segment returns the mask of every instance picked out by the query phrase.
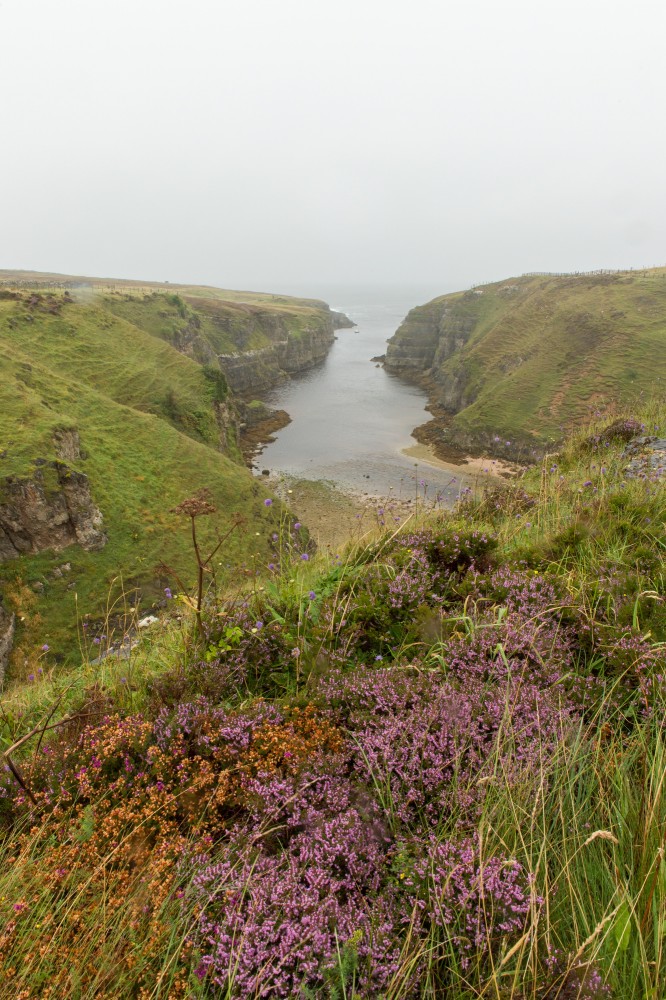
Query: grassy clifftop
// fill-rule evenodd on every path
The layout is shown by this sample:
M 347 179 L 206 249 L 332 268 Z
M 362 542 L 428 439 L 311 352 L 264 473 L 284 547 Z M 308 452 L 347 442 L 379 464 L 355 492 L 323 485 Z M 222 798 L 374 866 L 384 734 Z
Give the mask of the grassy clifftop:
M 398 372 L 427 377 L 436 420 L 427 433 L 431 441 L 529 457 L 543 452 L 595 409 L 602 409 L 612 403 L 626 404 L 644 394 L 650 395 L 666 386 L 666 268 L 647 271 L 565 276 L 524 276 L 441 297 L 411 311 L 388 345 L 387 366 Z
M 189 541 L 169 509 L 201 487 L 209 488 L 219 512 L 214 526 L 224 532 L 238 512 L 245 518 L 245 528 L 231 537 L 217 571 L 221 576 L 260 555 L 267 561 L 272 533 L 272 511 L 262 503 L 267 494 L 242 465 L 238 440 L 239 415 L 217 356 L 225 351 L 241 358 L 250 353 L 318 325 L 332 335 L 330 314 L 324 304 L 249 294 L 248 304 L 215 289 L 191 289 L 187 300 L 178 292 L 122 284 L 78 287 L 55 276 L 3 275 L 0 290 L 0 579 L 5 607 L 16 611 L 18 626 L 14 663 L 22 664 L 31 649 L 45 643 L 61 655 L 76 652 L 73 625 L 77 613 L 100 615 L 119 576 L 130 593 L 139 587 L 147 604 L 164 596 L 162 589 L 176 577 L 189 583 L 193 572 Z M 87 534 L 96 541 L 90 548 L 62 542 Z M 155 570 L 164 561 L 171 571 Z

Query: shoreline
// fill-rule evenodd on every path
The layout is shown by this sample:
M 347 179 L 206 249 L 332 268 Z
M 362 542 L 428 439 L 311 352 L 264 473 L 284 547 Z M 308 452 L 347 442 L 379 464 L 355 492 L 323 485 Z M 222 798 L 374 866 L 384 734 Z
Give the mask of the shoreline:
M 453 455 L 448 461 L 440 458 L 434 446 L 428 443 L 419 442 L 414 445 L 400 449 L 401 454 L 454 474 L 464 474 L 468 476 L 481 476 L 491 478 L 511 478 L 517 475 L 520 470 L 519 465 L 486 456 L 472 456 L 466 455 L 454 460 Z

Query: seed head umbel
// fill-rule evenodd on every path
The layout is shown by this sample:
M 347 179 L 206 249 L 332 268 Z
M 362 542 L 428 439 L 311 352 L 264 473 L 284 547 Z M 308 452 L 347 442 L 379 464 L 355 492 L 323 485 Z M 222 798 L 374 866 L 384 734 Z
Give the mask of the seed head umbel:
M 208 488 L 203 488 L 194 495 L 184 500 L 175 507 L 170 510 L 170 513 L 187 516 L 193 518 L 200 516 L 214 514 L 217 508 L 210 502 L 211 492 Z

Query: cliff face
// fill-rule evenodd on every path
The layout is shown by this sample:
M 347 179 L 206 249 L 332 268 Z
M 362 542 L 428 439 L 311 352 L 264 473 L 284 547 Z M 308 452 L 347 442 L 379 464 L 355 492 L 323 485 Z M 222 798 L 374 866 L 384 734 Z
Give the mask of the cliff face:
M 467 343 L 479 319 L 479 297 L 473 291 L 457 299 L 444 297 L 422 306 L 412 309 L 402 324 L 388 343 L 385 363 L 387 368 L 397 373 L 436 374 L 440 366 Z
M 249 349 L 239 352 L 218 354 L 217 359 L 232 391 L 241 395 L 245 395 L 266 389 L 293 375 L 311 368 L 325 359 L 335 339 L 334 313 L 324 313 L 301 328 L 294 329 L 288 320 L 273 316 L 263 318 L 262 332 L 270 341 L 267 345 L 256 349 Z
M 0 488 L 0 562 L 48 550 L 60 551 L 70 545 L 77 544 L 87 551 L 96 551 L 104 547 L 108 538 L 101 530 L 102 514 L 92 499 L 88 477 L 69 468 L 64 463 L 58 461 L 45 463 L 36 469 L 32 478 L 7 478 Z

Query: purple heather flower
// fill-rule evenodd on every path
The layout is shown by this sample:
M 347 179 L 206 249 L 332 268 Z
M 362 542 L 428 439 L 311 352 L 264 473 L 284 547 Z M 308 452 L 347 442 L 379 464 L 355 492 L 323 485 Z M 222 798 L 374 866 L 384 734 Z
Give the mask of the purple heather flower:
M 296 531 L 300 530 L 301 526 L 302 526 L 300 522 L 296 522 L 293 527 L 294 530 Z
M 275 569 L 276 568 L 274 563 L 270 563 L 268 564 L 268 568 L 270 571 L 274 571 Z
M 268 507 L 272 506 L 273 501 L 269 498 L 268 498 L 264 500 L 264 506 Z
M 293 657 L 297 657 L 300 655 L 300 651 L 298 648 L 294 648 L 293 650 L 292 648 L 291 654 Z
M 259 630 L 263 628 L 263 623 L 262 621 L 258 621 L 255 623 L 255 627 Z
M 42 647 L 41 647 L 43 652 L 48 652 L 50 648 L 48 644 L 44 643 Z
M 99 637 L 95 637 L 93 640 L 94 644 L 95 644 L 99 645 L 101 641 Z
M 30 682 L 34 682 L 35 681 L 35 677 L 34 673 L 32 673 L 28 675 L 28 679 Z

